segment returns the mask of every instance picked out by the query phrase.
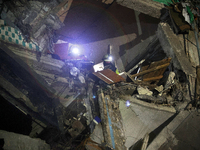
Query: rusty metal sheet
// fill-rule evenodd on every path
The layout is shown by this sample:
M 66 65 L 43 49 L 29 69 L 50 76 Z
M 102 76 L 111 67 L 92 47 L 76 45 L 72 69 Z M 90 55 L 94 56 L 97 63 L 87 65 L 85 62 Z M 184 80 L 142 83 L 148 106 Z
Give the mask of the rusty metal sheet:
M 125 79 L 117 74 L 111 70 L 110 69 L 106 69 L 106 70 L 95 72 L 93 74 L 108 84 L 111 84 L 116 83 L 121 81 L 125 81 Z

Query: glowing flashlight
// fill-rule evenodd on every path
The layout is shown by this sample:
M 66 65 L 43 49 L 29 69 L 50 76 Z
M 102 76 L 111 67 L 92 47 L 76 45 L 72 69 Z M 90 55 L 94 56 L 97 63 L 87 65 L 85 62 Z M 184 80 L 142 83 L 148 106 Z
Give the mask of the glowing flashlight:
M 126 102 L 126 106 L 129 107 L 130 105 L 130 101 L 128 99 Z
M 112 60 L 112 56 L 109 56 L 108 58 L 111 62 Z
M 79 55 L 79 48 L 77 47 L 72 47 L 72 50 L 71 50 L 73 54 L 77 55 L 78 53 Z

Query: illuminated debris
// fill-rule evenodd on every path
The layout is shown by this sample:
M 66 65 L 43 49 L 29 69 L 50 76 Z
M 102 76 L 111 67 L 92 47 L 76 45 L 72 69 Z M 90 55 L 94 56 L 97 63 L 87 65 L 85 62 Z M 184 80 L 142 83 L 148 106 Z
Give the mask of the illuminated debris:
M 126 106 L 129 107 L 131 105 L 129 100 L 126 101 Z

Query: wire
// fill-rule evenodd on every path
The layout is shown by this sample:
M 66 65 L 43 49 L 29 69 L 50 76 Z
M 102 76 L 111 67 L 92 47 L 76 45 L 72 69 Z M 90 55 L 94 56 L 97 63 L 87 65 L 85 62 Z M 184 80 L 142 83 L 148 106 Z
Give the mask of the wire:
M 184 38 L 191 43 L 193 45 L 197 47 L 197 45 L 196 45 L 191 41 L 187 38 Z

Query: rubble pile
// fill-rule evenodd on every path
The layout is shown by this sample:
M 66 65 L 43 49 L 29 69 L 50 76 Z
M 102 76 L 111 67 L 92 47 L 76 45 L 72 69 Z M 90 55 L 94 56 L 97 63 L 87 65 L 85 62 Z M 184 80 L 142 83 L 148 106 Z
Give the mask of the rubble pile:
M 188 94 L 189 90 L 188 91 L 187 79 L 183 77 L 184 73 L 180 71 L 176 74 L 174 73 L 176 72 L 169 71 L 165 71 L 164 76 L 157 85 L 155 84 L 151 84 L 147 82 L 140 81 L 136 81 L 136 79 L 134 83 L 130 83 L 123 82 L 111 85 L 109 85 L 104 89 L 104 93 L 111 96 L 112 99 L 118 99 L 123 96 L 128 95 L 132 96 L 140 100 L 151 103 L 160 104 L 167 106 L 171 106 L 175 107 L 180 104 L 185 102 L 189 103 L 191 99 L 190 98 Z
M 131 69 L 120 72 L 114 62 L 111 53 L 107 54 L 103 62 L 97 64 L 87 59 L 82 53 L 77 55 L 73 53 L 73 45 L 65 41 L 60 41 L 55 44 L 56 37 L 53 32 L 64 25 L 56 13 L 66 4 L 55 1 L 50 2 L 30 1 L 4 1 L 4 5 L 9 6 L 8 18 L 4 16 L 4 20 L 11 18 L 10 26 L 21 31 L 26 42 L 32 40 L 38 44 L 42 50 L 50 50 L 49 55 L 44 55 L 39 52 L 31 52 L 11 44 L 8 47 L 4 42 L 0 42 L 3 48 L 1 52 L 2 56 L 1 64 L 1 94 L 15 105 L 38 119 L 44 118 L 46 120 L 46 127 L 38 134 L 32 132 L 33 137 L 43 139 L 54 149 L 108 149 L 125 150 L 128 139 L 125 124 L 123 119 L 127 120 L 132 117 L 138 130 L 143 130 L 146 132 L 144 137 L 143 148 L 147 149 L 149 137 L 153 139 L 149 132 L 159 134 L 158 130 L 175 118 L 178 113 L 187 110 L 193 110 L 199 107 L 199 100 L 200 94 L 199 87 L 200 77 L 199 64 L 193 60 L 200 60 L 194 56 L 200 52 L 198 46 L 199 18 L 198 6 L 194 7 L 192 2 L 179 3 L 179 1 L 174 1 L 168 5 L 161 17 L 162 23 L 159 24 L 158 30 L 154 38 L 145 50 L 147 54 L 142 58 L 138 57 Z M 195 51 L 197 47 L 196 53 L 191 51 L 181 39 L 180 35 L 190 34 L 193 30 L 196 42 Z M 142 141 L 141 137 L 138 132 L 132 144 Z M 54 50 L 66 51 L 66 56 L 64 59 L 64 54 L 54 53 Z M 126 118 L 126 111 L 133 115 Z M 21 11 L 19 11 L 18 4 L 22 5 Z M 166 118 L 160 119 L 164 113 Z M 1 12 L 6 13 L 6 7 Z M 125 106 L 120 110 L 120 104 Z M 101 137 L 95 136 L 98 132 Z M 130 68 L 131 63 L 126 66 Z M 18 8 L 13 8 L 12 4 Z M 11 67 L 13 62 L 15 67 Z M 40 82 L 35 84 L 35 80 Z M 136 106 L 132 108 L 133 103 Z M 183 19 L 180 24 L 180 19 Z M 142 129 L 139 129 L 140 124 Z
M 130 100 L 124 97 L 130 96 L 140 101 L 150 104 L 155 104 L 159 107 L 164 106 L 170 108 L 174 106 L 177 112 L 186 108 L 187 104 L 191 102 L 191 98 L 189 95 L 188 79 L 184 72 L 175 68 L 171 59 L 165 55 L 159 59 L 153 58 L 149 59 L 147 58 L 130 73 L 124 73 L 126 78 L 121 81 L 117 74 L 111 71 L 98 71 L 104 75 L 104 79 L 101 75 L 98 77 L 93 74 L 92 65 L 85 67 L 87 68 L 80 67 L 74 61 L 61 63 L 62 64 L 59 69 L 53 68 L 54 67 L 49 68 L 43 64 L 43 68 L 42 69 L 38 67 L 40 62 L 35 61 L 39 64 L 35 67 L 29 62 L 28 64 L 47 81 L 48 85 L 56 91 L 53 97 L 56 101 L 55 114 L 57 118 L 59 131 L 55 131 L 55 128 L 45 129 L 40 136 L 39 134 L 37 137 L 43 137 L 52 146 L 57 147 L 73 147 L 73 145 L 79 145 L 82 141 L 87 140 L 90 135 L 96 132 L 96 126 L 100 124 L 102 127 L 103 137 L 103 141 L 91 144 L 100 147 L 108 147 L 112 148 L 113 146 L 119 149 L 124 149 L 124 144 L 126 140 L 123 127 L 123 122 L 119 106 L 120 101 L 125 101 L 127 108 L 130 104 L 126 101 Z M 56 133 L 56 137 L 52 136 L 50 141 L 49 139 L 51 131 Z M 96 121 L 96 118 L 100 118 L 101 121 Z M 110 81 L 117 81 L 114 84 Z M 59 144 L 55 141 L 60 140 Z M 54 70 L 54 74 L 50 73 Z M 112 126 L 112 130 L 108 127 Z M 106 83 L 108 80 L 111 82 Z M 110 72 L 112 76 L 109 75 Z M 110 78 L 106 80 L 105 78 Z M 62 136 L 64 134 L 67 136 Z

